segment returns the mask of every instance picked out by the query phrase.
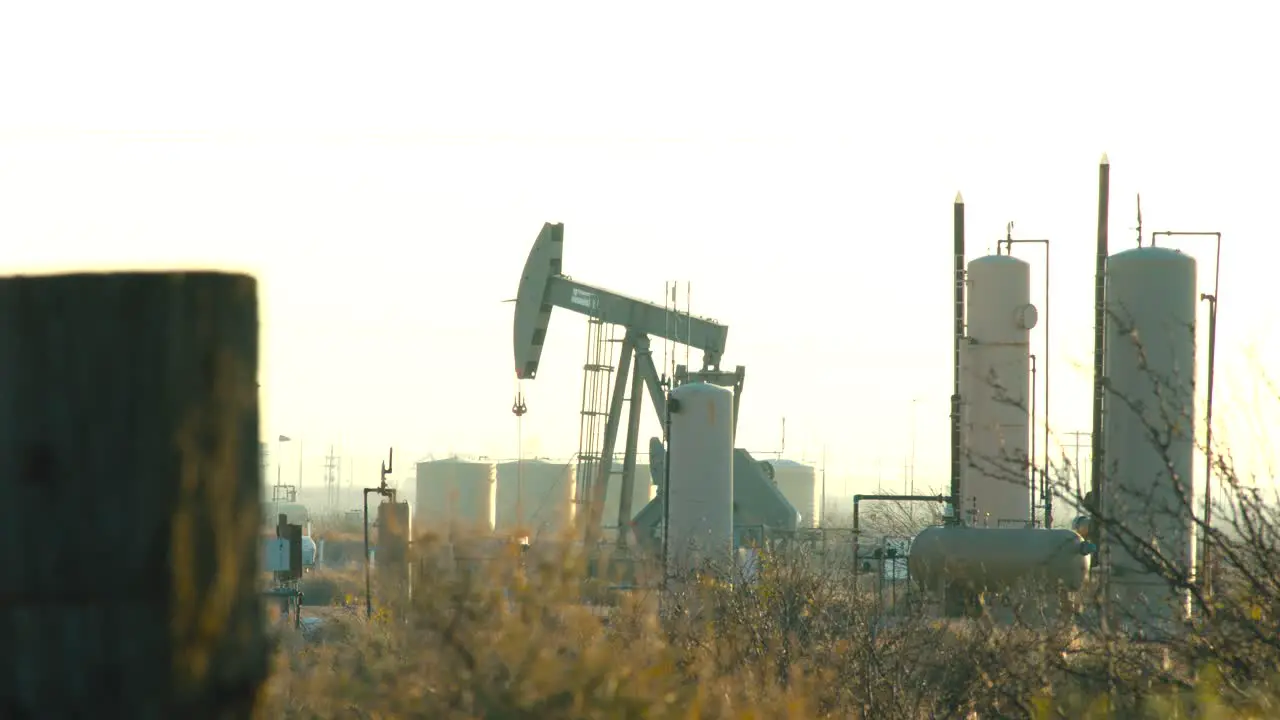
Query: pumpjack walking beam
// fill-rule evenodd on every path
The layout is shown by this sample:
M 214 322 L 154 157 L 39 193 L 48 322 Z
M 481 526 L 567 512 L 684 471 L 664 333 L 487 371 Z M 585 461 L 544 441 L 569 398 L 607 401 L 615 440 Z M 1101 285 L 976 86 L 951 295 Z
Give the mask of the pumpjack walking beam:
M 711 319 L 674 312 L 659 304 L 631 297 L 573 279 L 562 273 L 564 224 L 546 223 L 535 241 L 524 267 L 515 301 L 513 347 L 516 378 L 535 379 L 553 308 L 562 308 L 625 328 L 625 335 L 611 399 L 597 474 L 588 487 L 588 534 L 598 528 L 603 510 L 604 488 L 609 477 L 622 414 L 622 408 L 628 389 L 633 389 L 625 444 L 619 525 L 624 531 L 630 521 L 628 500 L 632 494 L 637 451 L 640 393 L 633 392 L 643 384 L 660 419 L 667 414 L 663 385 L 649 349 L 651 338 L 661 338 L 703 351 L 703 372 L 718 374 L 729 328 Z
M 546 223 L 535 242 L 525 265 L 516 300 L 514 331 L 514 355 L 517 378 L 533 379 L 536 375 L 552 309 L 558 307 L 601 319 L 605 322 L 624 326 L 628 331 L 681 343 L 704 352 L 703 368 L 717 371 L 727 338 L 728 327 L 713 320 L 686 314 L 677 314 L 659 304 L 630 297 L 572 279 L 562 273 L 563 224 Z

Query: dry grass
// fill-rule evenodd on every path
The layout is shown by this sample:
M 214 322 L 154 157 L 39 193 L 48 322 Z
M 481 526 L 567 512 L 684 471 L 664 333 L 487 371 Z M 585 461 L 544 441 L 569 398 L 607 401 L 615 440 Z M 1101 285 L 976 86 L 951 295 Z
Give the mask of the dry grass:
M 1276 716 L 1267 682 L 1248 692 L 1229 687 L 1211 663 L 1177 651 L 1173 660 L 1138 646 L 1111 647 L 1110 671 L 1098 646 L 1070 627 L 997 629 L 980 622 L 938 622 L 919 617 L 886 619 L 868 593 L 855 592 L 846 576 L 815 571 L 803 557 L 772 559 L 756 586 L 705 585 L 678 595 L 659 612 L 656 592 L 586 588 L 582 559 L 570 553 L 520 557 L 515 552 L 492 559 L 486 567 L 417 579 L 413 602 L 397 611 L 382 607 L 371 623 L 363 618 L 363 574 L 319 571 L 307 577 L 308 604 L 323 597 L 340 606 L 323 610 L 324 624 L 311 634 L 282 630 L 277 665 L 260 707 L 262 718 L 875 718 L 884 720 L 953 717 L 1250 717 Z M 354 608 L 340 608 L 349 595 Z

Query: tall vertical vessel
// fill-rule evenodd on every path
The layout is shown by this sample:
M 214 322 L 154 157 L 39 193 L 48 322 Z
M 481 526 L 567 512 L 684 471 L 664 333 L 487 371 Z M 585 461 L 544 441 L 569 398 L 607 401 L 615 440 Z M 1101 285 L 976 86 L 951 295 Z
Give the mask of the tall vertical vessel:
M 1175 569 L 1190 575 L 1194 556 L 1193 497 L 1195 346 L 1197 292 L 1196 263 L 1191 257 L 1169 248 L 1141 247 L 1114 254 L 1107 260 L 1105 370 L 1108 386 L 1104 430 L 1107 464 L 1102 492 L 1108 527 L 1119 523 L 1124 529 L 1107 532 L 1112 592 L 1137 621 L 1155 626 L 1187 617 L 1190 597 L 1174 590 L 1133 553 L 1133 537 L 1150 542 Z
M 671 415 L 667 533 L 668 565 L 673 570 L 701 569 L 708 560 L 725 570 L 732 551 L 733 533 L 733 391 L 704 382 L 691 382 L 678 387 L 670 393 Z
M 967 335 L 962 354 L 961 395 L 964 400 L 964 449 L 961 482 L 961 516 L 970 527 L 1026 527 L 1030 522 L 1029 470 L 1030 330 L 1037 324 L 1038 312 L 1030 300 L 1030 264 L 1007 255 L 992 255 L 973 260 L 968 264 Z

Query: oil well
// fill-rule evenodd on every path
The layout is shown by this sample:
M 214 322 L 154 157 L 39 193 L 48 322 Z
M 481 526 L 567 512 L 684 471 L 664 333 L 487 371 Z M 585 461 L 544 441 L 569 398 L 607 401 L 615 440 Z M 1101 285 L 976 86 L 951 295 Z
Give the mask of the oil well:
M 1212 293 L 1198 294 L 1198 265 L 1189 255 L 1156 244 L 1157 238 L 1185 235 L 1215 238 L 1220 252 L 1221 233 L 1156 231 L 1144 245 L 1139 211 L 1138 246 L 1112 253 L 1108 240 L 1110 165 L 1105 156 L 1098 168 L 1098 208 L 1094 282 L 1093 464 L 1090 490 L 1070 528 L 1055 527 L 1055 512 L 1065 517 L 1077 507 L 1054 508 L 1055 490 L 1066 483 L 1050 474 L 1050 240 L 1016 238 L 1010 222 L 994 253 L 972 259 L 966 254 L 964 198 L 954 198 L 950 308 L 952 375 L 949 484 L 941 496 L 855 496 L 851 559 L 859 559 L 858 501 L 909 500 L 942 504 L 942 525 L 923 529 L 904 549 L 908 582 L 928 612 L 948 617 L 999 614 L 999 607 L 1029 606 L 1047 615 L 1076 618 L 1090 604 L 1127 609 L 1133 632 L 1159 633 L 1189 616 L 1189 598 L 1170 577 L 1192 578 L 1208 559 L 1196 557 L 1194 473 L 1197 302 L 1210 302 L 1207 425 L 1212 422 L 1213 364 L 1218 288 L 1216 260 Z M 526 532 L 525 543 L 569 532 L 591 552 L 603 548 L 624 557 L 661 559 L 668 569 L 741 559 L 743 551 L 784 552 L 822 522 L 812 469 L 759 460 L 736 443 L 746 368 L 725 366 L 728 325 L 671 306 L 636 299 L 564 274 L 564 224 L 545 223 L 528 253 L 514 302 L 513 363 L 517 384 L 535 381 L 555 316 L 583 316 L 588 329 L 579 448 L 572 462 L 470 462 L 457 459 L 419 464 L 416 529 L 457 537 Z M 656 340 L 681 345 L 702 355 L 697 369 L 680 364 L 661 374 L 652 352 Z M 1024 256 L 1044 261 L 1044 298 L 1031 297 L 1032 264 Z M 641 450 L 640 423 L 651 412 L 663 430 Z M 529 411 L 519 390 L 512 410 L 518 418 Z M 1207 590 L 1213 578 L 1200 569 L 1198 580 Z M 1044 342 L 1032 345 L 1033 329 Z M 1166 441 L 1152 444 L 1153 431 Z
M 587 317 L 590 356 L 585 366 L 583 420 L 576 476 L 575 504 L 583 539 L 590 546 L 610 538 L 619 548 L 683 554 L 685 546 L 731 545 L 735 536 L 786 541 L 800 526 L 801 516 L 768 475 L 769 466 L 734 444 L 745 378 L 745 367 L 721 368 L 728 335 L 727 325 L 570 278 L 563 273 L 564 225 L 546 223 L 535 240 L 523 270 L 515 302 L 513 335 L 514 367 L 518 381 L 535 380 L 554 311 L 569 311 Z M 702 352 L 701 369 L 676 366 L 672 377 L 660 376 L 651 347 L 656 338 Z M 639 472 L 639 432 L 645 405 L 649 405 L 663 428 L 662 437 L 651 438 L 647 478 Z M 615 333 L 622 335 L 616 365 L 605 348 Z M 605 505 L 613 476 L 619 476 L 616 505 Z M 614 538 L 601 537 L 609 515 L 616 519 Z M 637 489 L 641 484 L 657 488 L 644 506 L 635 502 L 648 493 Z M 621 468 L 613 466 L 620 433 L 623 447 Z M 709 498 L 722 495 L 721 508 Z

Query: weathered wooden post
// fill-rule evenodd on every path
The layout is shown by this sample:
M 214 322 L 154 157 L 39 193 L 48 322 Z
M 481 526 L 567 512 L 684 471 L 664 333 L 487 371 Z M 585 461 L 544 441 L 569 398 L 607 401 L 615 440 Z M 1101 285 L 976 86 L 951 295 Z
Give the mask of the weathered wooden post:
M 257 380 L 258 326 L 256 280 L 242 274 L 198 273 L 81 274 L 0 279 L 0 718 L 120 717 L 125 718 L 248 718 L 269 669 L 263 603 L 257 588 L 260 512 Z

